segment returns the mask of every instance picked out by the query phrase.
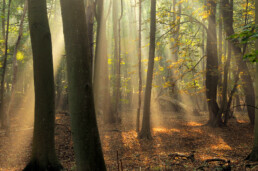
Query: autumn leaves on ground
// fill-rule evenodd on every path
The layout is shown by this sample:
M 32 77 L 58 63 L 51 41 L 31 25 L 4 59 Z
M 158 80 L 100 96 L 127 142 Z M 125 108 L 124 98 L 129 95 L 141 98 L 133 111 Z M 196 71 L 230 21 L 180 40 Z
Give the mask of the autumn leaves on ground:
M 195 114 L 191 114 L 191 122 L 185 114 L 179 114 L 170 112 L 160 113 L 160 124 L 153 124 L 153 140 L 139 140 L 133 123 L 134 119 L 134 112 L 131 111 L 123 115 L 128 117 L 124 120 L 123 126 L 119 125 L 104 125 L 99 119 L 99 126 L 102 145 L 105 160 L 108 170 L 118 170 L 118 164 L 120 169 L 127 170 L 143 170 L 147 169 L 156 170 L 184 170 L 203 169 L 208 170 L 221 167 L 227 167 L 229 159 L 232 170 L 242 170 L 247 169 L 251 166 L 255 171 L 255 163 L 249 163 L 244 160 L 250 152 L 253 144 L 253 130 L 248 121 L 246 114 L 237 113 L 236 119 L 232 119 L 227 127 L 217 128 L 212 128 L 204 125 L 207 121 L 207 113 Z M 18 125 L 20 118 L 12 116 L 12 132 L 8 138 L 1 131 L 0 148 L 0 160 L 1 170 L 22 170 L 25 166 L 29 159 L 31 151 L 32 134 L 33 130 L 29 125 Z M 59 113 L 56 117 L 56 147 L 58 156 L 63 166 L 69 170 L 75 169 L 75 160 L 73 151 L 69 121 L 69 115 Z M 209 159 L 219 159 L 219 161 L 209 161 Z

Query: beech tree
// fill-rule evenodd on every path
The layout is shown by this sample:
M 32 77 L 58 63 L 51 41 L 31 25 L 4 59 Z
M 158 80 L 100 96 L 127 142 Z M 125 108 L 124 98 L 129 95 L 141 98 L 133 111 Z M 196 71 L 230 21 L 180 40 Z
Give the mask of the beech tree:
M 93 81 L 94 87 L 94 94 L 95 110 L 103 112 L 104 117 L 104 121 L 107 123 L 115 123 L 115 118 L 114 114 L 111 109 L 112 109 L 112 107 L 110 101 L 111 100 L 110 93 L 110 86 L 108 64 L 107 44 L 106 27 L 107 18 L 109 14 L 105 15 L 104 14 L 104 4 L 103 0 L 97 0 L 96 7 L 97 7 L 96 14 L 97 25 L 96 40 L 95 56 L 94 71 L 94 83 Z M 111 5 L 111 0 L 110 2 L 109 9 Z M 101 85 L 106 85 L 104 86 Z
M 140 57 L 142 56 L 141 49 L 142 44 L 141 41 L 142 41 L 141 38 L 141 34 L 142 26 L 141 28 L 142 21 L 141 23 L 142 19 L 141 20 L 142 16 L 141 17 L 142 10 L 142 3 L 141 1 L 143 0 L 139 0 L 139 23 L 138 40 L 139 38 L 138 45 L 138 66 L 139 64 L 138 71 L 139 83 L 139 87 L 138 92 L 139 90 L 138 101 L 138 105 L 136 121 L 136 131 L 139 132 L 140 128 L 140 120 L 141 106 L 142 100 L 141 102 L 142 94 L 142 74 L 141 69 L 142 71 L 141 62 L 142 58 Z
M 106 170 L 99 135 L 95 113 L 93 94 L 92 79 L 91 54 L 91 50 L 87 36 L 88 36 L 84 4 L 84 0 L 61 0 L 61 8 L 63 24 L 63 29 L 65 41 L 65 47 L 67 58 L 68 85 L 69 91 L 69 107 L 71 115 L 72 138 L 73 138 L 77 170 L 81 171 L 90 170 L 102 171 Z
M 217 117 L 219 109 L 217 102 L 217 95 L 218 75 L 218 63 L 217 48 L 217 44 L 216 23 L 216 2 L 213 0 L 208 0 L 207 9 L 210 12 L 208 20 L 207 42 L 207 50 L 206 79 L 206 95 L 208 103 L 209 115 L 209 119 L 208 124 L 213 125 L 211 126 L 216 126 L 221 123 L 221 118 Z
M 63 169 L 57 158 L 55 151 L 54 133 L 55 125 L 55 103 L 54 82 L 53 69 L 52 48 L 51 37 L 48 20 L 47 13 L 46 0 L 29 0 L 28 5 L 29 18 L 29 22 L 31 41 L 33 56 L 34 83 L 35 91 L 35 113 L 34 128 L 32 148 L 32 155 L 30 161 L 26 167 L 25 167 L 24 171 L 32 171 L 36 170 L 38 171 L 53 170 L 57 171 Z
M 156 0 L 151 0 L 151 13 L 150 32 L 150 38 L 149 55 L 148 68 L 147 75 L 146 86 L 145 95 L 143 117 L 142 124 L 142 128 L 139 134 L 139 138 L 153 139 L 152 138 L 151 134 L 150 121 L 150 117 L 151 111 L 150 113 L 151 94 L 152 87 L 153 73 L 154 64 L 155 50 L 155 44 L 156 22 Z

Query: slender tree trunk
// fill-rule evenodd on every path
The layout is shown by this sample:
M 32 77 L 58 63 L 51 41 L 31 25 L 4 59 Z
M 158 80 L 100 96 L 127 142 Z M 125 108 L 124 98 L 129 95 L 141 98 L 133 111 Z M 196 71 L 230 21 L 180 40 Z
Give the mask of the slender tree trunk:
M 232 47 L 232 49 L 236 57 L 236 59 L 238 66 L 239 73 L 242 72 L 245 74 L 241 75 L 242 82 L 244 82 L 243 86 L 244 94 L 245 92 L 245 97 L 246 105 L 248 105 L 247 110 L 248 110 L 248 114 L 251 124 L 254 124 L 255 113 L 255 109 L 251 106 L 255 106 L 255 102 L 254 93 L 255 95 L 253 83 L 249 70 L 245 61 L 243 61 L 243 54 L 241 48 L 239 47 L 239 43 L 237 40 L 231 41 Z M 230 0 L 223 0 L 223 9 L 222 7 L 223 20 L 225 28 L 226 33 L 228 37 L 234 34 L 235 33 L 233 27 L 233 0 L 229 1 Z
M 141 45 L 142 47 L 141 42 L 141 33 L 142 27 L 141 28 L 142 21 L 141 23 L 142 19 L 142 16 L 141 18 L 142 14 L 142 3 L 141 1 L 143 0 L 139 0 L 139 22 L 138 39 L 139 39 L 138 42 L 138 71 L 139 83 L 139 87 L 138 92 L 139 90 L 138 99 L 138 107 L 137 112 L 136 127 L 136 131 L 139 132 L 140 128 L 140 119 L 141 103 L 142 87 L 142 81 L 141 64 Z
M 2 9 L 2 17 L 3 15 L 2 20 L 2 38 L 5 39 L 5 33 L 6 35 L 5 30 L 5 16 L 6 18 L 5 12 L 6 6 L 6 2 L 7 1 L 3 0 Z
M 68 81 L 69 93 L 69 107 L 71 115 L 72 139 L 73 137 L 75 155 L 77 168 L 78 171 L 94 170 L 99 171 L 105 171 L 106 169 L 101 146 L 95 113 L 92 82 L 92 72 L 90 48 L 88 40 L 88 34 L 84 4 L 83 0 L 61 0 L 61 8 L 63 23 L 63 27 L 65 42 L 65 48 L 67 56 Z
M 121 12 L 120 16 L 118 20 L 118 52 L 117 71 L 116 85 L 117 89 L 116 97 L 117 109 L 117 120 L 120 124 L 121 121 L 121 113 L 120 115 L 121 109 L 121 101 L 120 103 L 121 95 L 121 20 L 123 16 L 123 0 L 121 0 Z
M 202 55 L 203 57 L 206 56 L 205 47 L 205 40 L 204 42 L 205 38 L 205 33 L 206 31 L 204 27 L 202 30 Z M 206 94 L 204 91 L 203 96 L 204 100 L 203 107 L 202 106 L 203 111 L 207 111 L 206 95 Z M 202 66 L 202 70 L 205 71 L 205 60 L 203 60 Z M 205 86 L 205 82 L 206 78 L 205 74 L 203 74 L 203 86 Z
M 9 102 L 6 114 L 6 118 L 7 124 L 8 126 L 9 124 L 10 111 L 14 100 L 16 87 L 17 75 L 18 65 L 17 60 L 17 56 L 16 56 L 18 51 L 19 45 L 22 38 L 23 30 L 23 25 L 24 21 L 27 11 L 28 7 L 28 3 L 27 0 L 25 0 L 23 11 L 23 15 L 22 15 L 19 29 L 19 33 L 15 46 L 13 54 L 13 75 L 12 82 L 11 95 L 10 102 Z M 9 125 L 7 130 L 8 132 L 9 130 Z
M 222 0 L 220 0 L 219 3 L 219 24 L 218 41 L 218 65 L 219 71 L 218 78 L 219 76 L 218 81 L 218 96 L 219 96 L 218 100 L 219 100 L 218 102 L 220 106 L 222 106 L 223 97 L 220 96 L 220 93 L 222 93 L 223 89 L 222 74 L 219 73 L 222 73 L 222 64 L 223 66 L 222 61 L 222 22 L 223 24 L 222 19 Z
M 151 0 L 151 13 L 150 32 L 150 37 L 149 56 L 148 67 L 146 84 L 144 106 L 143 117 L 142 124 L 142 128 L 139 134 L 139 138 L 141 138 L 152 139 L 151 133 L 150 122 L 150 117 L 151 111 L 150 113 L 151 94 L 152 87 L 153 73 L 154 64 L 155 52 L 155 44 L 156 22 L 156 0 Z
M 227 113 L 228 113 L 226 109 L 227 108 L 227 104 L 228 100 L 227 101 L 228 81 L 228 73 L 230 65 L 231 57 L 231 45 L 232 44 L 228 43 L 228 57 L 224 67 L 224 77 L 222 91 L 222 98 L 221 105 L 218 116 L 220 118 L 222 117 L 222 113 L 226 114 Z M 227 117 L 229 116 L 224 116 Z
M 217 102 L 217 95 L 218 75 L 218 65 L 217 46 L 216 25 L 216 2 L 213 0 L 208 0 L 208 9 L 207 9 L 210 13 L 208 21 L 207 45 L 207 51 L 206 80 L 206 95 L 208 103 L 209 115 L 209 120 L 208 124 L 212 126 L 219 126 L 221 123 L 221 118 L 217 118 L 217 116 L 219 109 Z
M 46 1 L 42 0 L 34 1 L 36 0 L 29 0 L 28 6 L 29 12 L 29 21 L 31 40 L 33 56 L 34 80 L 35 94 L 35 113 L 34 128 L 32 150 L 32 155 L 30 161 L 24 170 L 26 171 L 37 170 L 41 171 L 50 170 L 61 170 L 62 168 L 57 158 L 55 151 L 54 128 L 55 130 L 55 101 L 54 86 L 53 63 L 52 54 L 51 35 L 48 22 L 47 14 Z
M 5 108 L 4 110 L 5 105 L 4 92 L 5 94 L 4 88 L 5 80 L 5 76 L 7 64 L 8 51 L 8 47 L 9 31 L 10 14 L 11 0 L 9 0 L 8 3 L 8 8 L 7 21 L 5 37 L 5 46 L 4 55 L 2 71 L 1 79 L 0 96 L 0 112 L 1 126 L 8 129 L 9 125 L 7 125 L 6 120 L 7 119 L 6 117 Z
M 254 145 L 252 151 L 247 158 L 248 160 L 253 161 L 258 161 L 258 111 L 256 108 L 255 113 L 255 118 L 254 135 Z M 258 64 L 256 61 L 256 66 L 255 83 L 255 92 L 256 90 L 255 99 L 255 106 L 258 106 Z M 258 0 L 255 0 L 255 23 L 257 26 L 258 22 Z M 258 48 L 258 39 L 256 39 L 255 44 L 255 49 L 257 52 Z M 256 59 L 258 59 L 258 56 L 256 56 Z

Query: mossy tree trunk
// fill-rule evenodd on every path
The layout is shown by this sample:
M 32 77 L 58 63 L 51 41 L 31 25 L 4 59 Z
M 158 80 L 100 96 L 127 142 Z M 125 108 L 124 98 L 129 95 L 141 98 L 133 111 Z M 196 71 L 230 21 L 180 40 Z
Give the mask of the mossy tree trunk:
M 84 4 L 84 0 L 61 0 L 61 10 L 63 23 L 63 27 L 65 43 L 65 47 L 67 58 L 68 79 L 69 95 L 69 107 L 71 115 L 72 138 L 73 138 L 77 170 L 80 171 L 92 170 L 97 171 L 105 171 L 106 169 L 101 146 L 97 124 L 94 105 L 92 81 L 92 73 L 90 47 L 88 40 L 88 36 Z
M 47 15 L 46 0 L 29 0 L 28 8 L 29 14 L 29 23 L 33 57 L 34 80 L 35 94 L 35 113 L 34 128 L 32 150 L 32 155 L 30 161 L 24 170 L 26 171 L 37 170 L 41 171 L 50 170 L 61 170 L 62 168 L 56 156 L 55 149 L 54 135 L 55 123 L 55 104 L 54 83 L 53 66 L 51 37 Z

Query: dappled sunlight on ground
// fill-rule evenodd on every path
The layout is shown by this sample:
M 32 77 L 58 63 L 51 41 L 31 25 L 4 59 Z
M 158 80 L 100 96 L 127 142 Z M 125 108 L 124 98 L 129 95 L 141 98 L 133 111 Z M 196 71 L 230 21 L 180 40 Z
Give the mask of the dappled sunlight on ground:
M 225 142 L 220 136 L 218 139 L 217 137 L 217 140 L 215 141 L 217 141 L 215 145 L 211 145 L 211 149 L 216 150 L 232 150 L 232 148 L 226 143 Z

